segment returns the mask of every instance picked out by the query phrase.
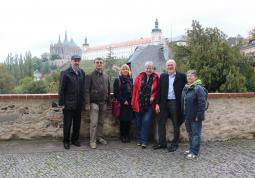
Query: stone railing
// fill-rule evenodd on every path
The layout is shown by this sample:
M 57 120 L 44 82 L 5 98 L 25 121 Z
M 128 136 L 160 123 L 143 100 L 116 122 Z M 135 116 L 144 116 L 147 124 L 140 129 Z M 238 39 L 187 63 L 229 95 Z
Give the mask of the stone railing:
M 61 110 L 56 105 L 58 98 L 57 94 L 27 94 L 22 95 L 14 94 L 8 95 L 0 95 L 0 140 L 7 140 L 15 138 L 20 139 L 31 139 L 41 137 L 55 137 L 57 138 L 62 137 L 62 128 L 63 124 L 62 121 L 63 115 Z M 209 93 L 209 102 L 210 104 L 209 108 L 206 112 L 206 118 L 203 124 L 202 137 L 204 141 L 227 140 L 227 139 L 240 138 L 255 139 L 255 93 Z M 107 137 L 117 137 L 119 134 L 119 127 L 118 122 L 111 114 L 111 109 L 110 107 L 105 117 L 104 132 Z M 82 113 L 81 134 L 82 137 L 89 137 L 89 120 L 88 113 L 84 112 Z M 167 137 L 170 141 L 172 137 L 172 128 L 170 120 L 168 120 L 167 127 Z M 184 125 L 181 126 L 181 136 L 182 140 L 186 140 L 187 136 Z M 155 121 L 153 127 L 153 133 L 155 138 L 157 138 L 156 132 Z

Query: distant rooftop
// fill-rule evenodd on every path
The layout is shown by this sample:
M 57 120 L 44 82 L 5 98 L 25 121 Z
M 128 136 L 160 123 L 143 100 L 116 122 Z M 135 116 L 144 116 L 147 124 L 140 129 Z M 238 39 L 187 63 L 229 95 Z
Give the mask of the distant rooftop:
M 104 49 L 110 47 L 114 48 L 115 47 L 129 46 L 138 45 L 146 44 L 151 42 L 151 38 L 149 37 L 145 37 L 147 38 L 142 38 L 134 40 L 132 40 L 121 42 L 116 42 L 104 45 L 101 45 L 93 47 L 89 47 L 86 51 L 88 52 Z

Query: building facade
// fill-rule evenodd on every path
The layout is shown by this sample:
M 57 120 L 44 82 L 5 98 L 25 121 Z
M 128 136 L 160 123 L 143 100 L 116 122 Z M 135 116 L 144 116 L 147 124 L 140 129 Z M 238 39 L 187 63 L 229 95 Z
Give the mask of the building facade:
M 61 42 L 60 35 L 59 36 L 58 42 L 55 44 L 51 44 L 50 47 L 50 54 L 58 54 L 61 58 L 62 59 L 70 60 L 72 55 L 77 54 L 81 56 L 82 54 L 82 49 L 77 45 L 76 44 L 72 38 L 71 38 L 70 42 L 67 38 L 67 34 L 65 31 L 65 38 L 63 42 Z
M 153 28 L 151 32 L 151 37 L 142 38 L 134 40 L 119 42 L 91 47 L 89 45 L 87 42 L 87 38 L 85 38 L 85 41 L 83 45 L 83 53 L 82 58 L 86 60 L 92 60 L 96 58 L 96 57 L 109 58 L 109 57 L 117 59 L 125 58 L 129 58 L 134 52 L 137 47 L 152 45 L 159 45 L 159 44 L 163 45 L 167 45 L 168 43 L 168 39 L 163 37 L 161 29 L 158 26 L 158 21 L 156 18 L 154 30 Z
M 245 55 L 251 55 L 253 57 L 253 61 L 255 65 L 255 38 L 253 39 L 251 39 L 247 45 L 243 45 L 241 48 L 241 50 L 244 54 Z

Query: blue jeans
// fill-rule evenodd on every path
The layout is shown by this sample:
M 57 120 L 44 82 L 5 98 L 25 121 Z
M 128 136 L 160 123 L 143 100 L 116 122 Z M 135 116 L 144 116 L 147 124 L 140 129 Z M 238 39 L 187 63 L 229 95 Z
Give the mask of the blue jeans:
M 149 107 L 147 111 L 143 113 L 136 113 L 137 127 L 137 141 L 142 144 L 147 144 L 149 139 L 149 131 L 151 130 L 150 128 L 152 121 L 152 113 L 153 115 L 152 107 Z
M 193 121 L 190 119 L 186 119 L 185 122 L 186 129 L 188 133 L 189 141 L 189 151 L 195 155 L 198 155 L 200 148 L 201 137 L 202 121 Z

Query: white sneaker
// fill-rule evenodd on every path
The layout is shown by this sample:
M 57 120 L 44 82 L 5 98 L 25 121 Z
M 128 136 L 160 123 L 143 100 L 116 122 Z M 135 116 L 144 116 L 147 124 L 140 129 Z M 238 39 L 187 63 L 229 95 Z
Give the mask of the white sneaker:
M 184 155 L 188 155 L 190 152 L 190 150 L 186 150 L 184 153 Z
M 90 146 L 92 149 L 96 149 L 96 143 L 92 142 L 91 141 Z
M 99 137 L 98 140 L 99 143 L 106 145 L 107 143 L 107 141 L 101 137 Z
M 193 154 L 194 153 L 190 153 L 186 155 L 185 158 L 190 160 L 195 159 L 197 159 L 198 156 Z
M 143 143 L 141 146 L 143 150 L 144 149 L 148 146 L 147 145 Z

